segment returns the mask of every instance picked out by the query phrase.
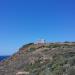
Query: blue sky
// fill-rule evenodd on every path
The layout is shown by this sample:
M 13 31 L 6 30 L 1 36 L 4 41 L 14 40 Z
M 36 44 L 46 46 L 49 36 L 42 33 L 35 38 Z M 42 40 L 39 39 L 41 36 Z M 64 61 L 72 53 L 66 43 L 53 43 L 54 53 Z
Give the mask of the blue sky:
M 18 50 L 18 48 L 22 46 L 23 44 L 36 41 L 37 39 L 42 38 L 46 39 L 48 41 L 66 41 L 64 40 L 71 41 L 75 41 L 75 1 L 73 0 L 0 0 L 0 55 L 8 55 L 12 54 Z

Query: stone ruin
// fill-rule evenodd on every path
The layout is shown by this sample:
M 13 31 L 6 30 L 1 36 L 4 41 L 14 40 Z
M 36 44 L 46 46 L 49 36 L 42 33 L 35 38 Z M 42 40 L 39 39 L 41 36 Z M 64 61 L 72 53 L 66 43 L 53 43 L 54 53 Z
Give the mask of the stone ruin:
M 37 40 L 37 41 L 33 43 L 36 44 L 45 44 L 46 42 L 47 41 L 43 39 L 39 39 L 41 40 Z

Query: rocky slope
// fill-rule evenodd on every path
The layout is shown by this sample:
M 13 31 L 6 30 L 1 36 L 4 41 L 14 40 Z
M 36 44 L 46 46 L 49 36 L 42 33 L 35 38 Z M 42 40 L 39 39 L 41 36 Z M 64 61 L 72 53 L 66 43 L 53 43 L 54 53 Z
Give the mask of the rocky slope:
M 24 45 L 24 46 L 20 48 L 18 52 L 14 54 L 9 58 L 8 59 L 1 62 L 0 63 L 0 75 L 75 75 L 75 43 L 53 43 L 41 44 L 37 44 L 29 43 L 31 44 Z

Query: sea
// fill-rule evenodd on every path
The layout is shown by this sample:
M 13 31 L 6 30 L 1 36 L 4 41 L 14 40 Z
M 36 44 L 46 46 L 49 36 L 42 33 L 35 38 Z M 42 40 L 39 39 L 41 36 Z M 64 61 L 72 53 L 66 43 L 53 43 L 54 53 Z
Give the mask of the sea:
M 11 56 L 0 56 L 0 61 L 7 59 L 7 58 Z

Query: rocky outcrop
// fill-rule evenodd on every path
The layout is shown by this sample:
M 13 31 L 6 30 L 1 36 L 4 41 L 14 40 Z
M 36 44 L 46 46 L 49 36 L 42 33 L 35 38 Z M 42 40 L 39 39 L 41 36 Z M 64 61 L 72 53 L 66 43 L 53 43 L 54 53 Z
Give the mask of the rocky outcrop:
M 21 74 L 25 75 L 29 75 L 27 74 L 32 75 L 73 75 L 75 68 L 75 46 L 74 42 L 73 44 L 68 43 L 70 44 L 66 43 L 68 44 L 60 43 L 50 43 L 38 45 L 37 44 L 29 43 L 31 44 L 24 45 L 24 46 L 20 48 L 18 52 L 12 55 L 12 56 L 5 60 L 0 63 L 0 75 L 23 75 Z

